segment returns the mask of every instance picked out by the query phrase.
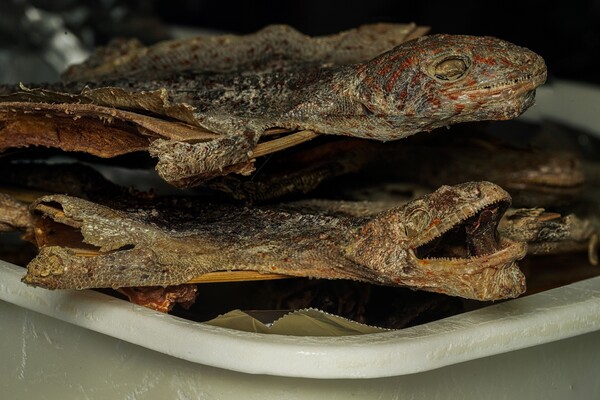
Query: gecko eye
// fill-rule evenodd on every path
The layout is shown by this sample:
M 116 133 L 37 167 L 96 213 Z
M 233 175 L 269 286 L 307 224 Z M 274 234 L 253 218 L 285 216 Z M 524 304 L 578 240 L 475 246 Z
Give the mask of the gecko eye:
M 423 208 L 419 207 L 408 211 L 405 221 L 405 227 L 406 233 L 408 237 L 413 237 L 419 234 L 429 226 L 432 220 L 431 215 Z
M 468 66 L 464 59 L 457 57 L 448 57 L 434 65 L 433 70 L 433 76 L 439 80 L 446 81 L 452 81 L 456 80 L 460 78 L 467 72 Z

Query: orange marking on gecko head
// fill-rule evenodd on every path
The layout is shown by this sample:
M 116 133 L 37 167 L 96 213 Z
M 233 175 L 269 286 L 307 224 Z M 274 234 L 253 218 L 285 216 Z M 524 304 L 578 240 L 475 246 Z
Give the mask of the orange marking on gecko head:
M 438 107 L 442 104 L 441 99 L 437 97 L 432 95 L 428 95 L 427 98 L 427 103 L 434 107 Z
M 402 63 L 399 69 L 402 70 L 407 68 L 411 66 L 411 65 L 415 63 L 415 59 L 413 58 L 406 58 Z
M 492 57 L 486 57 L 475 55 L 473 58 L 474 62 L 479 63 L 481 63 L 489 65 L 495 65 L 497 64 L 496 60 Z
M 373 88 L 376 87 L 376 83 L 372 76 L 371 75 L 367 75 L 363 80 L 364 85 L 369 88 Z
M 403 108 L 404 107 L 404 103 L 406 100 L 408 96 L 408 91 L 405 89 L 404 89 L 399 93 L 398 98 L 400 101 L 399 102 L 399 108 Z
M 428 228 L 431 228 L 438 225 L 442 222 L 441 219 L 437 218 L 434 218 L 429 225 Z
M 399 77 L 403 72 L 403 70 L 399 69 L 398 69 L 393 72 L 393 73 L 386 84 L 385 89 L 388 92 L 392 91 L 393 88 L 395 83 Z
M 474 77 L 470 76 L 466 78 L 464 85 L 465 85 L 469 87 L 474 86 L 478 83 L 477 81 Z
M 384 76 L 388 74 L 388 73 L 391 69 L 393 65 L 389 63 L 385 64 L 384 64 L 380 70 L 379 69 L 378 73 L 380 76 Z

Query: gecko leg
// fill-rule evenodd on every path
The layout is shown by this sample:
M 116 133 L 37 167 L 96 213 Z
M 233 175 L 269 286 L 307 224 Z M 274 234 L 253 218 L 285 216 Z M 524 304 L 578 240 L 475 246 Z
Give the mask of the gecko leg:
M 225 175 L 229 173 L 238 173 L 247 175 L 253 171 L 252 151 L 256 145 L 257 135 L 228 135 L 210 141 L 194 143 L 161 139 L 154 140 L 149 147 L 150 155 L 159 159 L 156 168 L 159 175 L 164 179 L 175 186 L 183 188 L 190 187 L 199 182 L 217 176 Z

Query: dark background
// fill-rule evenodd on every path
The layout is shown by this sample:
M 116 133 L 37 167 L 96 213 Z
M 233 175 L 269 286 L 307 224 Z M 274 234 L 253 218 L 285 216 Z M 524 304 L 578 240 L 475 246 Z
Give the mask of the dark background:
M 159 0 L 155 6 L 159 15 L 167 22 L 205 27 L 242 33 L 254 31 L 269 23 L 287 23 L 305 33 L 313 35 L 331 33 L 366 23 L 381 22 L 414 22 L 431 27 L 431 32 L 496 36 L 534 50 L 546 58 L 550 74 L 558 77 L 600 83 L 600 0 L 542 1 L 519 1 L 509 0 L 492 2 L 488 1 L 437 0 L 421 1 L 357 0 L 338 1 L 312 0 L 298 2 L 246 1 L 205 1 Z
M 13 75 L 5 74 L 9 80 L 28 80 L 21 76 L 31 62 L 21 52 L 45 54 L 52 30 L 73 34 L 88 49 L 104 44 L 114 36 L 138 36 L 145 44 L 170 37 L 168 27 L 174 25 L 238 33 L 249 33 L 271 23 L 286 23 L 307 34 L 316 35 L 332 33 L 366 23 L 383 22 L 410 22 L 430 26 L 433 33 L 453 33 L 496 36 L 534 50 L 546 59 L 550 76 L 600 84 L 600 0 L 542 1 L 520 1 L 508 0 L 495 2 L 452 0 L 402 1 L 378 0 L 355 0 L 337 1 L 315 0 L 293 1 L 158 0 L 0 0 L 0 69 L 8 70 L 12 63 Z M 29 6 L 43 11 L 41 21 L 22 22 L 31 14 Z M 59 27 L 48 22 L 48 15 L 57 16 Z

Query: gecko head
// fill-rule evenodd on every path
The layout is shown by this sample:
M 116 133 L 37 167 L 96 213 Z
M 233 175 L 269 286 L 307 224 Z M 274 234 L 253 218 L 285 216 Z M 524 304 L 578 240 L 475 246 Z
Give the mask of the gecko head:
M 452 186 L 442 186 L 434 192 L 409 203 L 402 209 L 403 226 L 405 231 L 409 258 L 415 265 L 439 266 L 457 268 L 464 268 L 471 265 L 484 264 L 504 264 L 515 260 L 524 256 L 523 245 L 499 236 L 497 227 L 502 217 L 510 205 L 511 199 L 508 193 L 500 187 L 490 182 L 470 182 Z
M 470 182 L 453 186 L 442 186 L 434 192 L 412 201 L 401 207 L 389 210 L 375 217 L 362 227 L 361 236 L 351 248 L 352 257 L 360 257 L 360 262 L 397 283 L 410 281 L 412 286 L 421 286 L 423 289 L 483 300 L 515 297 L 525 291 L 524 279 L 515 262 L 525 256 L 526 244 L 498 236 L 497 227 L 510 203 L 510 197 L 506 191 L 491 182 Z
M 505 120 L 518 116 L 534 103 L 535 89 L 546 81 L 547 72 L 543 58 L 527 49 L 496 38 L 441 34 L 422 37 L 403 44 L 369 62 L 366 67 L 369 76 L 375 76 L 378 84 L 362 79 L 361 88 L 370 103 L 364 105 L 371 113 L 389 116 L 390 125 L 409 127 L 410 133 L 427 130 L 460 122 L 487 120 Z

